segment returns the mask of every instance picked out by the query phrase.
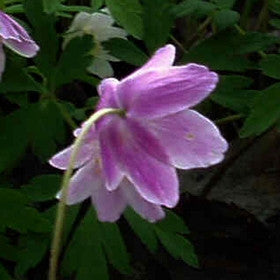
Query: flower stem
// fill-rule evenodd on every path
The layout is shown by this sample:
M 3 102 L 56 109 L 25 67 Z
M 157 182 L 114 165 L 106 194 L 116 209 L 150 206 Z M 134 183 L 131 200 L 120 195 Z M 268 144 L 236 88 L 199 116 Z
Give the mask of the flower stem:
M 244 117 L 244 116 L 240 114 L 235 114 L 237 115 L 233 115 L 220 119 L 216 120 L 215 123 L 220 125 L 223 124 L 233 121 L 238 120 Z
M 85 123 L 80 134 L 76 139 L 73 146 L 73 150 L 71 154 L 70 161 L 67 169 L 64 174 L 61 186 L 61 198 L 58 206 L 53 239 L 51 247 L 50 263 L 49 276 L 49 280 L 56 280 L 57 276 L 58 264 L 63 233 L 64 221 L 66 213 L 66 204 L 67 198 L 68 188 L 73 171 L 76 158 L 84 138 L 94 123 L 106 115 L 111 114 L 122 114 L 125 112 L 122 109 L 106 108 L 98 111 L 93 114 Z

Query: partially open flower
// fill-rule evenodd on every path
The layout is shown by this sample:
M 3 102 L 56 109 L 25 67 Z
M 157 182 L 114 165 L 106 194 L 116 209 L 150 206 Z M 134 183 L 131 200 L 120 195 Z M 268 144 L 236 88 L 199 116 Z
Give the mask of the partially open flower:
M 1 77 L 5 67 L 5 54 L 3 48 L 3 44 L 15 52 L 22 56 L 30 58 L 36 55 L 39 49 L 38 45 L 33 41 L 24 28 L 20 25 L 13 19 L 2 11 L 0 11 L 0 43 L 1 41 L 0 48 L 0 77 Z
M 82 36 L 87 34 L 93 36 L 95 45 L 92 53 L 94 57 L 92 63 L 87 70 L 92 73 L 102 78 L 109 77 L 113 76 L 113 70 L 109 62 L 110 61 L 119 61 L 118 59 L 108 54 L 108 52 L 102 47 L 102 42 L 106 41 L 112 38 L 121 38 L 125 39 L 127 34 L 123 29 L 116 27 L 112 26 L 114 22 L 112 18 L 109 14 L 99 13 L 98 12 L 91 14 L 84 12 L 79 12 L 75 17 L 65 37 L 64 46 L 72 39 L 77 36 Z
M 107 115 L 91 128 L 79 152 L 75 165 L 78 170 L 72 178 L 69 189 L 67 204 L 74 204 L 90 197 L 96 208 L 99 219 L 103 221 L 114 221 L 118 219 L 128 204 L 143 217 L 152 222 L 156 221 L 164 217 L 162 206 L 172 208 L 178 203 L 179 195 L 179 186 L 176 168 L 185 169 L 204 167 L 219 163 L 223 158 L 228 145 L 216 126 L 208 119 L 190 108 L 202 101 L 213 91 L 218 81 L 218 75 L 204 66 L 196 64 L 189 64 L 182 66 L 172 66 L 175 56 L 175 48 L 170 44 L 157 51 L 154 55 L 144 66 L 121 81 L 112 78 L 103 80 L 99 86 L 99 92 L 101 99 L 96 110 L 104 108 L 119 108 L 125 110 L 125 115 Z M 59 169 L 67 169 L 71 152 L 74 147 L 70 146 L 56 155 L 50 160 L 50 164 Z M 78 136 L 82 129 L 77 129 L 73 135 Z

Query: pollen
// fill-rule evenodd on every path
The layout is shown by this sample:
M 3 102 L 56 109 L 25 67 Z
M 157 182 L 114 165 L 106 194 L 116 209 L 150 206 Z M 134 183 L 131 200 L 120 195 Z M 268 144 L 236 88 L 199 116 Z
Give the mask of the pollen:
M 195 135 L 192 133 L 187 133 L 185 137 L 187 140 L 194 140 L 195 139 Z

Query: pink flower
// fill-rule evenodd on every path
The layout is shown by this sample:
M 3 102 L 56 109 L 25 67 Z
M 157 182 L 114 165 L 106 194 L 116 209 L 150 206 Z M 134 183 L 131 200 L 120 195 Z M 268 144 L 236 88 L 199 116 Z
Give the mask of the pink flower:
M 217 74 L 208 70 L 205 66 L 194 64 L 189 64 L 182 66 L 172 66 L 175 56 L 175 48 L 170 44 L 157 51 L 154 55 L 144 66 L 121 81 L 111 78 L 103 80 L 99 86 L 99 93 L 101 97 L 97 110 L 108 107 L 115 108 L 121 108 L 125 110 L 125 116 L 113 115 L 107 115 L 93 127 L 87 136 L 80 150 L 75 166 L 78 170 L 72 178 L 70 184 L 67 203 L 72 204 L 80 202 L 89 197 L 96 208 L 100 221 L 114 221 L 118 219 L 128 204 L 144 218 L 152 222 L 156 221 L 164 217 L 162 206 L 172 208 L 178 203 L 179 195 L 179 188 L 178 179 L 175 168 L 185 169 L 205 167 L 218 163 L 223 159 L 228 146 L 218 129 L 211 121 L 190 108 L 205 99 L 215 87 L 218 81 Z M 56 155 L 50 160 L 50 164 L 59 169 L 66 169 L 69 161 L 70 154 L 73 148 L 71 146 Z M 74 132 L 75 136 L 79 135 L 80 129 Z
M 16 21 L 6 14 L 0 10 L 0 69 L 0 79 L 5 67 L 5 54 L 3 48 L 3 44 L 15 52 L 22 56 L 29 58 L 35 56 L 39 49 L 38 45 L 33 41 L 23 27 L 16 22 Z

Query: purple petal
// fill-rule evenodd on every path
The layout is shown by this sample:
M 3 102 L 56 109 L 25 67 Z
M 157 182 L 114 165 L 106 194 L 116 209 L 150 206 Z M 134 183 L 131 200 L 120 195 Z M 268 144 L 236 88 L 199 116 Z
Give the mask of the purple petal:
M 88 161 L 94 158 L 96 154 L 96 150 L 97 148 L 95 143 L 91 143 L 87 144 L 84 144 L 81 146 L 76 159 L 75 163 L 74 168 L 78 168 L 85 164 Z M 73 151 L 73 145 L 72 145 L 67 148 L 61 151 L 52 157 L 49 161 L 50 164 L 54 167 L 62 170 L 66 170 L 68 167 L 72 151 Z
M 112 78 L 107 78 L 109 79 L 105 79 L 99 84 L 98 88 L 98 92 L 101 97 L 101 98 L 97 107 L 97 110 L 108 107 L 111 108 L 117 108 L 119 104 L 117 103 L 119 103 L 117 99 L 116 90 L 119 83 L 120 82 L 116 79 Z
M 38 45 L 35 43 L 22 26 L 17 23 L 16 21 L 6 14 L 1 11 L 0 12 L 0 24 L 1 26 L 0 31 L 0 35 L 2 38 L 3 42 L 5 45 L 21 55 L 27 57 L 31 57 L 35 56 L 39 49 Z
M 165 217 L 165 214 L 161 206 L 153 204 L 149 202 L 142 198 L 140 194 L 136 191 L 133 185 L 126 179 L 125 178 L 120 185 L 120 189 L 122 190 L 124 196 L 127 200 L 127 203 L 139 214 L 145 219 L 149 221 L 150 222 L 155 222 Z
M 118 189 L 114 191 L 108 191 L 105 187 L 104 182 L 101 187 L 101 185 L 97 188 L 94 191 L 91 197 L 93 203 L 96 209 L 98 217 L 99 220 L 105 222 L 114 222 L 119 219 L 122 213 L 125 209 L 127 205 L 126 201 L 121 192 L 120 189 Z
M 159 68 L 172 66 L 172 65 L 174 62 L 175 58 L 175 54 L 176 50 L 174 46 L 170 44 L 167 45 L 157 50 L 154 55 L 150 58 L 148 62 L 141 67 L 137 72 L 140 71 L 147 70 L 150 68 Z
M 102 178 L 98 172 L 98 168 L 94 161 L 91 161 L 91 162 L 87 164 L 83 167 L 78 170 L 71 179 L 70 185 L 69 186 L 67 200 L 67 204 L 72 205 L 80 202 L 91 196 L 94 192 L 95 190 L 99 189 L 103 186 L 103 182 Z
M 102 129 L 101 128 L 99 140 L 100 140 L 100 145 L 101 155 L 102 161 L 103 171 L 106 187 L 109 191 L 115 190 L 117 188 L 123 177 L 123 173 L 120 167 L 119 159 L 117 158 L 115 153 L 114 152 L 115 141 L 113 137 L 111 135 L 110 125 L 104 124 L 106 127 Z
M 16 40 L 11 39 L 8 39 L 3 41 L 3 43 L 9 48 L 20 55 L 29 58 L 34 57 L 37 53 L 39 49 L 39 48 L 34 41 L 24 41 L 19 42 Z
M 116 156 L 122 165 L 123 171 L 127 177 L 134 185 L 141 196 L 148 201 L 155 204 L 164 205 L 168 207 L 174 207 L 178 201 L 178 179 L 174 168 L 162 162 L 148 154 L 140 144 L 136 141 L 128 128 L 125 119 L 117 119 L 111 122 L 110 130 L 111 134 L 111 139 L 114 139 L 114 144 L 113 148 Z
M 161 68 L 147 71 L 143 71 L 140 75 L 134 77 L 133 75 L 120 82 L 118 89 L 118 93 L 120 101 L 123 107 L 128 111 L 128 115 L 139 118 L 150 118 L 159 117 L 178 112 L 195 105 L 207 97 L 210 92 L 214 89 L 218 81 L 218 77 L 216 73 L 210 71 L 204 66 L 193 64 L 189 64 L 185 66 Z
M 3 48 L 3 46 L 0 42 L 0 80 L 1 82 L 3 71 L 4 73 L 5 65 L 6 58 Z
M 114 126 L 117 119 L 112 122 L 102 126 L 100 130 L 100 143 L 103 167 L 106 183 L 108 190 L 113 190 L 117 188 L 123 177 L 123 173 L 120 166 L 119 160 L 115 152 L 115 137 L 113 133 L 112 126 Z M 146 128 L 142 126 L 140 122 L 127 118 L 125 121 L 125 130 L 124 132 L 128 140 L 140 146 L 141 146 L 144 151 L 149 154 L 165 163 L 169 163 L 170 161 L 168 157 L 160 143 Z M 119 118 L 116 115 L 115 118 Z
M 228 147 L 226 140 L 221 135 L 217 127 L 212 122 L 195 111 L 190 110 L 186 110 L 181 112 L 161 118 L 152 120 L 150 123 L 151 127 L 157 135 L 169 156 L 174 166 L 178 168 L 185 169 L 205 167 L 218 163 L 223 160 L 224 154 Z

